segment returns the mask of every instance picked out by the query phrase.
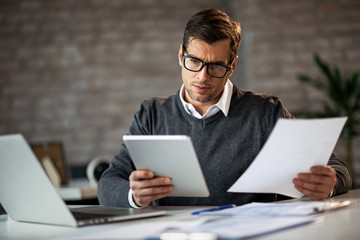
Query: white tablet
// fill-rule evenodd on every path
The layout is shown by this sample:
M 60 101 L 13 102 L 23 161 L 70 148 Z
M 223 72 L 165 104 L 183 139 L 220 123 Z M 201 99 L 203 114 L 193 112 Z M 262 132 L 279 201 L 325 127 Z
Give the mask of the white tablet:
M 125 135 L 123 138 L 124 142 L 137 169 L 148 170 L 154 172 L 156 176 L 162 176 L 171 178 L 174 189 L 170 195 L 171 196 L 184 197 L 209 197 L 209 191 L 200 166 L 190 137 L 181 135 Z

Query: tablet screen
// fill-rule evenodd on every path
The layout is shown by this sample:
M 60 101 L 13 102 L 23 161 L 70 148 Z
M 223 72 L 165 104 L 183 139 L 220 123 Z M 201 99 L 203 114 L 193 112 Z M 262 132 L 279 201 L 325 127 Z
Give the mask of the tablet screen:
M 209 197 L 209 191 L 200 166 L 190 137 L 183 135 L 124 135 L 123 139 L 126 146 L 135 165 L 138 170 L 150 170 L 157 176 L 162 176 L 171 178 L 174 189 L 169 196 L 186 197 Z

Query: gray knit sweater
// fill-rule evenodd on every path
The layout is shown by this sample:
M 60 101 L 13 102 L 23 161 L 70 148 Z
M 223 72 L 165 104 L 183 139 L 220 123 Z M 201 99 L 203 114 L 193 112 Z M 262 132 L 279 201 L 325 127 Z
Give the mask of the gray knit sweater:
M 154 205 L 200 205 L 205 206 L 231 204 L 240 205 L 255 201 L 265 202 L 277 200 L 277 194 L 237 193 L 230 193 L 226 190 L 237 180 L 252 162 L 266 141 L 278 118 L 289 118 L 293 117 L 284 107 L 278 97 L 241 90 L 234 86 L 229 112 L 227 117 L 220 111 L 216 114 L 206 119 L 197 119 L 186 112 L 182 104 L 178 93 L 167 98 L 154 98 L 143 102 L 133 121 L 128 134 L 135 135 L 187 135 L 191 137 L 205 178 L 211 195 L 206 198 L 184 197 L 168 197 L 155 201 Z M 100 204 L 108 206 L 130 207 L 128 201 L 129 183 L 128 179 L 131 172 L 135 170 L 134 165 L 125 146 L 122 145 L 120 152 L 115 156 L 110 165 L 101 178 L 98 187 L 98 196 Z M 338 194 L 348 191 L 351 182 L 349 171 L 345 163 L 333 155 L 328 163 L 337 171 L 338 181 L 334 192 Z

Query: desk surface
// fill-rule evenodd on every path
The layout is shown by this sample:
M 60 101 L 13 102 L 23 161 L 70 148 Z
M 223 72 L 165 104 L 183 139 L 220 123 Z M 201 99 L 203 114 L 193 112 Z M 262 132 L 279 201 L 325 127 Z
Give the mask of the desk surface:
M 272 240 L 279 239 L 338 239 L 360 239 L 360 228 L 358 222 L 360 218 L 360 205 L 350 207 L 318 215 L 320 220 L 313 223 L 295 227 L 260 236 L 256 239 Z M 0 215 L 0 239 L 54 239 L 67 234 L 80 232 L 82 228 L 73 228 L 36 224 L 16 222 L 7 218 L 7 215 Z M 158 221 L 170 221 L 196 218 L 189 213 L 200 207 L 159 207 L 170 211 L 168 216 L 125 222 L 113 223 L 112 226 L 120 227 L 125 226 L 135 226 L 145 222 Z M 360 188 L 333 198 L 337 200 L 356 199 L 360 200 Z M 91 231 L 91 227 L 87 227 L 86 231 Z

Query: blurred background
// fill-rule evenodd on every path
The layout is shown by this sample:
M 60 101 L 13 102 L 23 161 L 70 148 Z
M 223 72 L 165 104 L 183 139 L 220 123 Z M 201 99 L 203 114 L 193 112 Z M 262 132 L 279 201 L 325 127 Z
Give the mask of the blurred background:
M 305 74 L 316 79 L 322 79 L 323 75 L 313 60 L 315 52 L 332 67 L 338 67 L 345 77 L 360 71 L 360 1 L 354 0 L 182 0 L 177 1 L 155 0 L 50 0 L 22 0 L 10 1 L 0 0 L 0 134 L 21 133 L 32 144 L 61 143 L 66 164 L 73 176 L 83 173 L 84 168 L 92 159 L 102 157 L 110 160 L 119 151 L 122 140 L 142 100 L 155 96 L 167 96 L 175 93 L 181 85 L 180 68 L 178 64 L 177 55 L 186 22 L 195 13 L 205 8 L 214 7 L 224 11 L 241 23 L 243 30 L 243 42 L 239 52 L 240 64 L 231 79 L 238 87 L 249 90 L 277 94 L 291 113 L 322 111 L 324 102 L 331 104 L 331 100 L 325 92 L 299 81 L 299 74 Z M 356 135 L 352 142 L 352 167 L 360 173 L 360 140 Z M 334 152 L 341 158 L 346 158 L 346 146 L 340 141 Z

